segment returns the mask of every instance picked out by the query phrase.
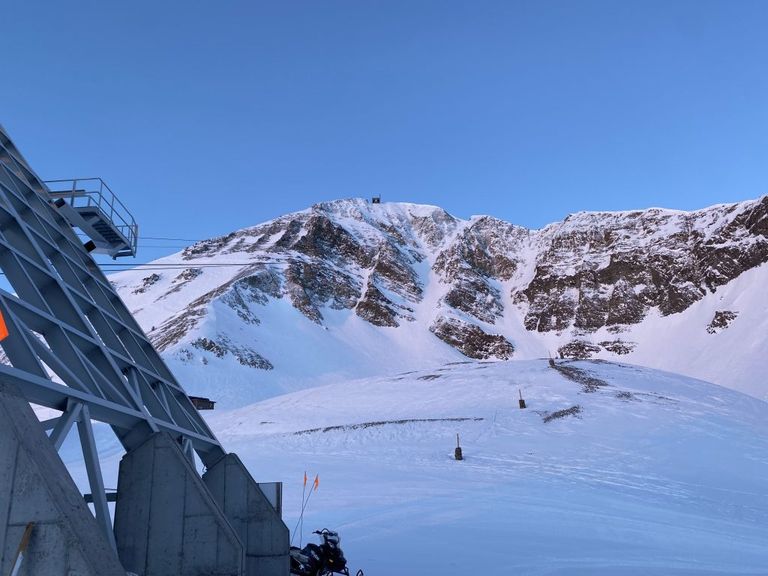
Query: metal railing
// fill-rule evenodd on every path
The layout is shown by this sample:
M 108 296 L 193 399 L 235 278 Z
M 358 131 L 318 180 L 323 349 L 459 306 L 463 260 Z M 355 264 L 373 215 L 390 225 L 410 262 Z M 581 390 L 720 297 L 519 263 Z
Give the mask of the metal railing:
M 96 207 L 109 219 L 118 232 L 123 235 L 131 249 L 132 253 L 136 254 L 138 235 L 138 226 L 133 216 L 127 208 L 116 196 L 105 182 L 99 177 L 93 178 L 61 179 L 44 181 L 48 187 L 52 198 L 61 198 L 68 202 L 73 208 L 84 207 Z

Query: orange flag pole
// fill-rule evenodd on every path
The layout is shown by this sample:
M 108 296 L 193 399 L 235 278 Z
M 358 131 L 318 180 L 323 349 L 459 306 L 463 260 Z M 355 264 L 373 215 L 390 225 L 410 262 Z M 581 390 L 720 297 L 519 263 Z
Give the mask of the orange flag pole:
M 303 536 L 303 515 L 305 504 L 305 500 L 306 488 L 308 479 L 306 470 L 305 469 L 303 479 L 302 505 L 300 517 L 297 523 L 291 538 L 291 544 L 292 544 L 298 529 L 301 535 L 300 538 L 299 547 L 301 547 Z

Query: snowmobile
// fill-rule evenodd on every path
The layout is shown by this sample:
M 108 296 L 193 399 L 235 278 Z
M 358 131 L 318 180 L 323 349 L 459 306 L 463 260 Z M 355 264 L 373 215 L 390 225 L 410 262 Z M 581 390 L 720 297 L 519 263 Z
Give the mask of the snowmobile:
M 338 533 L 324 528 L 324 529 L 312 532 L 321 536 L 323 543 L 319 545 L 310 543 L 303 548 L 290 547 L 290 574 L 297 576 L 331 576 L 335 574 L 350 575 L 346 560 L 340 547 L 340 539 Z M 364 576 L 363 570 L 358 570 L 355 576 Z

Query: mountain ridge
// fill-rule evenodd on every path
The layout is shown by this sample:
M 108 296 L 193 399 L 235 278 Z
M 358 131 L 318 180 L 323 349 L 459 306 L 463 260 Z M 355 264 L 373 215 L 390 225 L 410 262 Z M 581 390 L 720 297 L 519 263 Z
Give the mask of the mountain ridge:
M 296 389 L 302 380 L 367 376 L 392 366 L 411 368 L 468 357 L 474 359 L 521 359 L 553 355 L 565 357 L 617 359 L 685 373 L 763 397 L 766 391 L 756 379 L 765 363 L 768 306 L 758 287 L 768 276 L 768 195 L 752 201 L 718 205 L 691 212 L 661 209 L 614 212 L 580 212 L 534 231 L 484 214 L 462 221 L 436 206 L 401 203 L 370 204 L 361 198 L 332 201 L 192 245 L 181 252 L 151 263 L 158 271 L 135 270 L 111 276 L 138 319 L 172 364 L 197 379 L 194 368 L 213 362 L 260 370 L 251 379 L 275 383 L 275 390 Z M 728 371 L 717 367 L 717 358 L 701 358 L 696 347 L 708 350 L 725 341 L 730 363 L 750 366 L 729 379 Z M 679 340 L 685 332 L 688 342 L 677 342 L 683 353 L 661 352 L 658 345 L 669 333 Z M 739 351 L 731 341 L 733 333 L 752 335 L 754 342 Z M 678 327 L 685 316 L 685 324 L 698 326 L 690 334 Z M 376 357 L 377 349 L 388 351 L 388 362 Z M 747 272 L 750 281 L 735 282 Z

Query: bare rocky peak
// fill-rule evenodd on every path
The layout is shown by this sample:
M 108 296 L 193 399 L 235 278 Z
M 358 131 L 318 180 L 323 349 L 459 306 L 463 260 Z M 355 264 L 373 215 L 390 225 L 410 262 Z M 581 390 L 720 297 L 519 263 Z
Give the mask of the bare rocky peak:
M 157 302 L 184 291 L 197 295 L 151 334 L 162 349 L 181 343 L 205 320 L 212 306 L 227 306 L 247 325 L 259 325 L 260 307 L 275 299 L 286 299 L 310 321 L 323 325 L 328 310 L 346 310 L 385 330 L 420 320 L 435 336 L 471 358 L 511 358 L 514 345 L 496 328 L 513 310 L 528 331 L 588 334 L 604 327 L 620 327 L 638 323 L 654 308 L 664 315 L 677 314 L 747 270 L 768 261 L 768 196 L 757 200 L 688 212 L 654 209 L 642 211 L 575 214 L 539 230 L 529 230 L 485 215 L 462 221 L 438 207 L 395 203 L 371 204 L 360 198 L 327 202 L 265 223 L 192 245 L 179 255 L 190 267 L 167 284 L 155 275 L 139 277 L 128 287 L 134 295 Z M 193 292 L 206 278 L 198 263 L 215 262 L 218 258 L 243 261 L 245 265 L 229 278 L 202 293 Z M 625 354 L 632 344 L 614 340 L 589 344 L 577 339 L 560 349 L 563 355 L 588 355 L 593 347 Z M 233 350 L 235 357 L 261 358 L 253 364 L 263 368 L 271 365 L 255 351 Z M 225 345 L 226 335 L 207 346 Z M 425 301 L 426 293 L 437 296 Z

